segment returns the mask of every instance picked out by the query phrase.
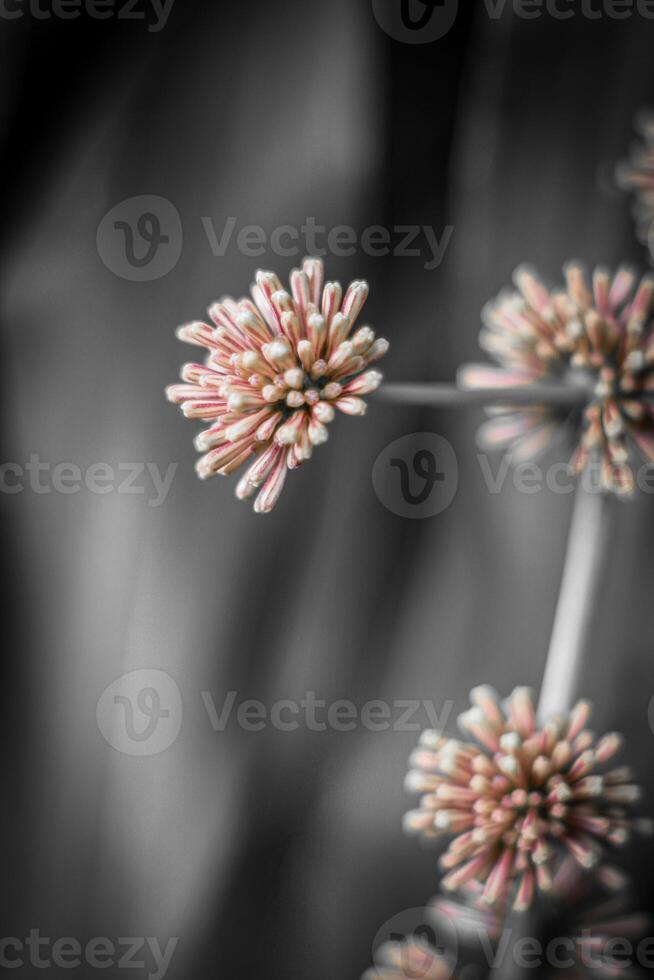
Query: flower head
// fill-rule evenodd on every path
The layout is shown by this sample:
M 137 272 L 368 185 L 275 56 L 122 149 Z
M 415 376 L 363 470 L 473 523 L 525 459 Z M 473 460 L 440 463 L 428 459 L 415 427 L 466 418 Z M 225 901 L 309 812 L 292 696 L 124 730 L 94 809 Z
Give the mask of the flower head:
M 273 272 L 258 272 L 251 290 L 253 300 L 225 298 L 208 309 L 213 325 L 196 321 L 178 329 L 178 338 L 209 350 L 206 362 L 185 364 L 180 374 L 184 383 L 167 388 L 168 399 L 181 405 L 184 416 L 213 423 L 196 437 L 195 446 L 204 454 L 195 466 L 201 478 L 231 473 L 247 461 L 251 464 L 235 489 L 240 500 L 252 496 L 260 486 L 254 507 L 257 512 L 270 512 L 279 498 L 288 469 L 299 467 L 328 436 L 327 428 L 337 409 L 347 415 L 364 415 L 366 406 L 361 397 L 377 389 L 382 375 L 368 367 L 387 352 L 388 341 L 376 338 L 368 325 L 352 331 L 369 292 L 365 281 L 352 281 L 344 296 L 339 282 L 324 283 L 323 263 L 318 259 L 305 259 L 301 270 L 291 272 L 289 294 Z
M 628 812 L 640 795 L 628 768 L 603 769 L 621 747 L 621 737 L 613 732 L 597 740 L 585 727 L 591 711 L 589 703 L 581 700 L 566 716 L 555 718 L 538 727 L 532 696 L 527 688 L 516 688 L 503 706 L 493 688 L 482 686 L 471 691 L 472 708 L 459 717 L 459 726 L 476 742 L 461 742 L 429 730 L 423 734 L 419 748 L 413 753 L 406 786 L 410 791 L 424 793 L 419 808 L 406 815 L 406 830 L 431 838 L 444 834 L 454 836 L 440 863 L 449 871 L 442 883 L 447 890 L 457 890 L 473 878 L 483 884 L 482 899 L 487 906 L 501 906 L 511 894 L 514 909 L 521 911 L 529 907 L 537 891 L 549 891 L 562 857 L 569 854 L 583 869 L 595 867 L 606 845 L 622 845 L 639 825 Z
M 636 950 L 651 928 L 651 917 L 635 907 L 628 877 L 615 867 L 600 866 L 593 875 L 586 874 L 572 857 L 567 857 L 561 864 L 555 876 L 551 891 L 533 906 L 528 920 L 534 931 L 531 937 L 521 936 L 536 942 L 542 954 L 543 975 L 555 977 L 604 977 L 621 972 L 631 975 L 627 959 L 615 957 L 616 941 L 633 956 L 631 966 L 636 966 Z M 454 949 L 458 973 L 467 977 L 489 977 L 507 951 L 507 940 L 511 941 L 514 924 L 504 909 L 484 907 L 480 900 L 483 889 L 477 882 L 468 882 L 459 894 L 451 897 L 437 896 L 426 908 L 425 919 L 431 923 L 445 956 Z
M 544 977 L 580 977 L 641 975 L 636 968 L 636 951 L 650 933 L 652 923 L 651 916 L 640 910 L 635 903 L 629 878 L 619 869 L 606 865 L 597 868 L 595 874 L 587 875 L 572 857 L 567 857 L 560 865 L 550 890 L 530 911 L 529 924 L 535 929 L 531 937 L 543 954 Z M 514 925 L 505 907 L 490 908 L 481 902 L 482 886 L 472 881 L 465 884 L 458 895 L 434 897 L 425 911 L 425 919 L 431 922 L 445 956 L 455 949 L 458 973 L 469 978 L 490 976 L 507 950 L 506 939 L 511 940 Z M 616 947 L 632 956 L 631 964 L 625 956 L 615 957 Z
M 469 365 L 460 370 L 459 383 L 468 388 L 489 387 L 506 388 L 555 383 L 579 388 L 583 405 L 578 411 L 562 410 L 546 403 L 527 406 L 504 404 L 491 410 L 492 417 L 480 430 L 480 441 L 487 447 L 508 447 L 515 460 L 530 458 L 546 449 L 567 423 L 576 443 L 572 464 L 575 473 L 599 463 L 600 488 L 628 494 L 634 488 L 633 460 L 638 456 L 654 464 L 654 320 L 651 313 L 654 280 L 648 276 L 639 281 L 633 272 L 623 267 L 612 277 L 604 268 L 595 270 L 590 288 L 585 271 L 575 262 L 565 268 L 566 288 L 551 292 L 531 269 L 521 266 L 514 275 L 519 292 L 505 292 L 485 308 L 480 344 L 501 366 Z
M 654 220 L 654 114 L 645 110 L 637 118 L 636 124 L 645 142 L 635 145 L 632 149 L 629 160 L 619 164 L 616 175 L 619 186 L 626 190 L 634 191 L 635 195 L 634 215 L 639 239 L 645 243 L 650 243 L 650 234 Z
M 452 973 L 451 965 L 440 953 L 423 940 L 414 935 L 401 942 L 389 942 L 380 947 L 375 957 L 379 964 L 367 970 L 361 980 L 450 980 Z

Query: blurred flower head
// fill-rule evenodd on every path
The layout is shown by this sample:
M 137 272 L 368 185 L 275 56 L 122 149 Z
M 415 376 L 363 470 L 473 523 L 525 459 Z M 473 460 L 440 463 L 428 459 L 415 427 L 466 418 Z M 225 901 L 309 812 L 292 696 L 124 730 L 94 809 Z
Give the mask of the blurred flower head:
M 278 500 L 288 471 L 301 465 L 328 436 L 327 428 L 337 409 L 347 415 L 363 415 L 367 406 L 361 397 L 377 389 L 382 375 L 368 368 L 388 351 L 388 341 L 376 338 L 368 325 L 352 331 L 369 292 L 365 281 L 352 281 L 344 296 L 339 282 L 324 283 L 323 263 L 318 259 L 306 259 L 301 269 L 290 273 L 290 294 L 273 272 L 258 272 L 251 290 L 253 300 L 225 298 L 208 309 L 212 325 L 196 321 L 178 329 L 178 338 L 209 350 L 205 362 L 185 364 L 180 374 L 184 383 L 167 388 L 168 399 L 181 405 L 185 417 L 212 422 L 195 440 L 196 448 L 203 453 L 196 466 L 200 478 L 229 474 L 247 462 L 249 466 L 235 492 L 241 500 L 257 493 L 254 511 L 269 512 Z
M 608 845 L 622 846 L 639 824 L 629 812 L 640 794 L 627 767 L 604 769 L 620 748 L 622 740 L 615 732 L 597 740 L 585 727 L 591 711 L 589 703 L 581 700 L 569 713 L 538 726 L 532 695 L 528 689 L 517 687 L 503 705 L 493 689 L 484 685 L 471 691 L 472 708 L 459 717 L 459 726 L 473 741 L 459 741 L 429 730 L 423 734 L 420 745 L 411 758 L 406 789 L 423 794 L 419 808 L 406 814 L 405 829 L 428 838 L 449 835 L 453 838 L 440 863 L 448 872 L 441 886 L 455 892 L 471 881 L 481 883 L 480 903 L 500 910 L 509 899 L 517 912 L 529 908 L 537 892 L 550 892 L 561 860 L 569 854 L 582 869 L 595 868 Z
M 514 937 L 515 922 L 506 915 L 506 903 L 491 909 L 481 903 L 483 888 L 478 882 L 468 882 L 457 895 L 436 897 L 427 907 L 426 919 L 432 923 L 446 954 L 449 946 L 456 950 L 457 971 L 468 980 L 490 976 L 491 972 L 512 972 L 506 959 L 514 953 L 514 939 L 535 941 L 543 968 L 538 975 L 580 977 L 634 976 L 639 974 L 638 946 L 651 929 L 651 917 L 635 908 L 629 879 L 617 867 L 599 866 L 593 874 L 587 874 L 572 857 L 567 857 L 561 863 L 548 893 L 538 896 L 531 909 L 528 924 L 533 931 L 529 937 L 521 933 Z
M 423 940 L 414 935 L 403 941 L 386 943 L 377 951 L 376 958 L 379 964 L 367 970 L 363 975 L 362 980 L 450 980 L 452 973 L 451 965 L 440 953 Z
M 650 237 L 654 220 L 654 113 L 644 109 L 636 118 L 636 127 L 644 139 L 632 147 L 629 160 L 621 162 L 618 166 L 616 173 L 617 185 L 626 190 L 633 191 L 635 196 L 634 215 L 639 239 L 651 248 Z
M 597 464 L 600 489 L 630 494 L 635 484 L 633 465 L 639 458 L 654 464 L 654 320 L 651 313 L 654 279 L 646 277 L 639 281 L 632 271 L 622 266 L 613 277 L 603 268 L 594 270 L 591 286 L 583 268 L 575 261 L 565 267 L 566 288 L 550 291 L 530 268 L 520 267 L 514 276 L 518 291 L 504 292 L 483 311 L 485 327 L 480 336 L 480 344 L 501 366 L 475 364 L 462 367 L 458 382 L 465 388 L 511 388 L 547 383 L 580 388 L 580 409 L 569 410 L 546 404 L 512 405 L 507 393 L 507 403 L 488 410 L 492 416 L 481 429 L 478 437 L 483 448 L 508 448 L 515 462 L 538 456 L 566 431 L 573 436 L 573 470 L 578 473 Z

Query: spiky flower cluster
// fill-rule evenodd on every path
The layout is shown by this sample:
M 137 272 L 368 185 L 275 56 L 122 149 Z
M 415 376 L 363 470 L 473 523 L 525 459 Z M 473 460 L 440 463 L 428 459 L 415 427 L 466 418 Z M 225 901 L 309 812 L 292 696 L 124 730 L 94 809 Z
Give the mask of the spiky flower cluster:
M 593 874 L 588 874 L 569 856 L 562 861 L 554 878 L 551 892 L 539 902 L 537 910 L 530 920 L 538 930 L 533 937 L 543 955 L 543 976 L 583 978 L 633 975 L 630 966 L 636 966 L 637 948 L 651 930 L 651 916 L 639 910 L 634 904 L 628 877 L 619 869 L 605 865 L 597 867 Z M 482 887 L 477 881 L 469 881 L 458 894 L 450 897 L 438 896 L 425 909 L 425 920 L 431 923 L 440 945 L 456 951 L 457 968 L 460 974 L 469 975 L 471 966 L 478 977 L 490 976 L 503 967 L 513 931 L 505 908 L 489 908 L 481 903 Z M 634 958 L 632 963 L 622 957 L 619 961 L 613 953 L 619 947 Z
M 424 793 L 419 808 L 406 814 L 406 830 L 431 838 L 441 835 L 454 835 L 440 863 L 448 872 L 441 885 L 448 890 L 457 890 L 474 878 L 484 886 L 480 897 L 486 906 L 501 906 L 511 895 L 514 910 L 527 910 L 537 891 L 549 891 L 560 860 L 569 853 L 582 868 L 593 868 L 607 844 L 623 845 L 638 824 L 629 814 L 629 807 L 640 797 L 627 767 L 601 771 L 621 747 L 621 737 L 613 732 L 597 740 L 585 727 L 591 711 L 589 703 L 581 700 L 566 717 L 553 718 L 539 728 L 530 690 L 517 687 L 503 706 L 493 688 L 482 686 L 471 691 L 472 708 L 459 717 L 460 728 L 479 743 L 457 741 L 430 730 L 423 734 L 419 748 L 412 754 L 407 782 L 408 791 Z
M 654 113 L 644 112 L 637 117 L 636 126 L 645 141 L 634 146 L 630 155 L 630 161 L 621 163 L 618 167 L 616 175 L 619 186 L 635 193 L 634 215 L 636 222 L 638 236 L 640 240 L 651 245 L 651 234 L 654 221 Z
M 367 970 L 363 975 L 362 980 L 450 980 L 452 973 L 451 965 L 441 954 L 419 938 L 412 936 L 402 942 L 389 942 L 380 947 L 376 954 L 377 965 Z
M 575 980 L 640 975 L 636 967 L 644 965 L 641 951 L 650 941 L 652 917 L 634 905 L 630 879 L 619 869 L 606 865 L 598 866 L 592 875 L 588 874 L 568 855 L 559 865 L 550 891 L 539 903 L 529 921 L 537 931 L 531 937 L 521 934 L 521 940 L 530 944 L 530 954 L 540 958 L 532 967 L 542 967 L 538 975 L 555 978 L 569 977 Z M 374 955 L 376 966 L 366 971 L 361 980 L 448 980 L 460 977 L 490 978 L 504 972 L 516 950 L 512 947 L 515 925 L 507 915 L 506 901 L 490 908 L 482 902 L 483 887 L 477 880 L 469 880 L 456 895 L 434 897 L 424 910 L 420 934 L 383 944 Z
M 225 298 L 208 309 L 213 325 L 196 321 L 178 329 L 178 338 L 209 350 L 206 362 L 185 364 L 180 374 L 184 383 L 167 388 L 168 399 L 181 405 L 185 417 L 213 422 L 195 440 L 196 448 L 204 454 L 196 465 L 200 478 L 230 473 L 255 456 L 235 491 L 240 500 L 251 496 L 261 487 L 253 508 L 258 512 L 270 512 L 279 498 L 287 473 L 311 457 L 314 448 L 327 440 L 327 428 L 337 409 L 347 415 L 363 415 L 367 406 L 361 397 L 377 389 L 382 375 L 367 368 L 387 352 L 388 341 L 376 338 L 372 329 L 366 325 L 351 333 L 369 292 L 365 281 L 352 282 L 344 296 L 339 282 L 324 283 L 323 263 L 318 259 L 305 259 L 302 269 L 291 272 L 289 294 L 273 272 L 258 272 L 251 290 L 253 300 Z
M 484 310 L 485 329 L 480 335 L 480 345 L 500 364 L 499 368 L 487 365 L 469 365 L 460 370 L 459 383 L 466 388 L 491 387 L 511 388 L 552 382 L 579 387 L 584 407 L 571 415 L 546 404 L 526 406 L 504 404 L 491 410 L 492 418 L 481 428 L 480 441 L 487 447 L 507 447 L 516 461 L 536 456 L 550 445 L 566 421 L 571 422 L 576 445 L 572 466 L 578 474 L 588 466 L 597 464 L 600 488 L 626 494 L 634 489 L 633 460 L 640 455 L 647 463 L 654 463 L 654 405 L 650 399 L 654 392 L 654 323 L 651 313 L 654 280 L 646 276 L 640 282 L 630 269 L 620 268 L 613 277 L 604 269 L 595 270 L 590 288 L 585 271 L 575 262 L 565 268 L 566 288 L 551 292 L 530 268 L 520 267 L 514 276 L 519 292 L 504 292 Z

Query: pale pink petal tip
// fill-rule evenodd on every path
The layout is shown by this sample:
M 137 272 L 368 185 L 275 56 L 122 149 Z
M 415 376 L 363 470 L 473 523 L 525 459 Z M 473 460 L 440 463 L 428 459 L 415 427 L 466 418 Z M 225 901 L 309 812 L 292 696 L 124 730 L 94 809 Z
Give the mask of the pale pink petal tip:
M 505 404 L 491 408 L 492 420 L 479 433 L 482 448 L 505 448 L 515 463 L 533 459 L 550 448 L 562 433 L 568 434 L 573 445 L 572 468 L 576 473 L 593 466 L 598 489 L 629 495 L 636 483 L 634 470 L 639 461 L 654 462 L 654 417 L 649 399 L 654 388 L 654 286 L 650 275 L 640 280 L 629 267 L 622 265 L 613 276 L 603 267 L 596 268 L 590 278 L 581 262 L 571 261 L 564 268 L 565 286 L 551 291 L 533 269 L 521 265 L 514 277 L 518 292 L 505 291 L 484 308 L 480 345 L 498 364 L 465 364 L 458 373 L 458 384 L 463 389 L 531 387 L 537 390 L 541 383 L 575 387 L 587 397 L 582 412 L 544 405 L 511 405 L 510 393 Z
M 609 849 L 625 844 L 631 833 L 644 829 L 631 812 L 641 793 L 628 766 L 612 767 L 623 738 L 615 732 L 596 739 L 586 727 L 591 711 L 588 701 L 579 701 L 570 712 L 539 725 L 531 689 L 518 686 L 504 703 L 492 687 L 483 684 L 471 691 L 471 707 L 458 718 L 466 742 L 427 732 L 412 755 L 406 785 L 408 792 L 423 794 L 419 807 L 406 814 L 405 831 L 428 838 L 445 835 L 452 838 L 440 861 L 447 873 L 441 885 L 448 891 L 457 891 L 470 882 L 478 883 L 480 901 L 490 908 L 504 908 L 510 900 L 515 911 L 527 911 L 537 893 L 550 891 L 563 860 L 570 859 L 582 869 L 595 868 Z
M 368 969 L 360 980 L 419 980 L 449 980 L 452 976 L 452 964 L 441 952 L 433 948 L 424 940 L 417 936 L 410 936 L 400 942 L 394 940 L 386 943 L 376 950 L 374 958 L 376 965 Z
M 376 337 L 369 325 L 355 328 L 369 292 L 367 282 L 353 281 L 344 294 L 339 283 L 325 283 L 322 260 L 308 257 L 291 275 L 289 292 L 274 273 L 258 270 L 251 291 L 253 299 L 234 300 L 227 296 L 209 308 L 210 324 L 195 320 L 178 328 L 177 335 L 183 341 L 207 349 L 205 364 L 184 364 L 181 373 L 183 383 L 167 387 L 166 398 L 179 405 L 184 416 L 212 423 L 194 439 L 196 448 L 205 454 L 195 467 L 200 478 L 230 474 L 247 461 L 251 466 L 235 488 L 238 499 L 250 498 L 259 487 L 253 507 L 257 513 L 270 513 L 279 499 L 288 473 L 310 458 L 314 448 L 328 441 L 328 427 L 337 409 L 345 415 L 362 416 L 367 409 L 362 397 L 378 389 L 383 375 L 370 367 L 388 352 L 388 341 Z

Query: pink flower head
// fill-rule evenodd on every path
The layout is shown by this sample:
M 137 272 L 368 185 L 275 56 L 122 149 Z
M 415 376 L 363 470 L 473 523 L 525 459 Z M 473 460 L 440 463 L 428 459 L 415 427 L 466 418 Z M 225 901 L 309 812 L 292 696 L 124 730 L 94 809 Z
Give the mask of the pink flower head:
M 620 869 L 606 865 L 598 866 L 591 875 L 587 873 L 568 855 L 561 863 L 554 878 L 551 891 L 541 896 L 528 920 L 536 928 L 532 938 L 544 952 L 544 977 L 598 978 L 641 975 L 635 968 L 639 960 L 637 951 L 651 933 L 652 917 L 640 910 L 634 901 L 629 878 Z M 438 896 L 429 903 L 425 914 L 447 955 L 450 950 L 456 951 L 457 969 L 460 975 L 492 976 L 503 966 L 504 958 L 511 950 L 515 924 L 505 902 L 490 908 L 482 903 L 483 887 L 477 881 L 468 881 L 457 895 Z M 631 959 L 617 958 L 614 954 L 618 941 Z
M 630 155 L 630 160 L 621 163 L 617 169 L 617 182 L 623 189 L 633 191 L 635 195 L 634 215 L 636 222 L 638 237 L 645 243 L 649 243 L 654 219 L 654 114 L 645 110 L 637 118 L 636 125 L 643 138 L 643 142 L 634 146 Z
M 322 260 L 306 258 L 301 269 L 291 272 L 289 294 L 273 272 L 258 272 L 251 290 L 253 300 L 224 298 L 208 310 L 213 325 L 196 321 L 178 329 L 178 338 L 209 350 L 206 362 L 185 364 L 180 374 L 184 383 L 167 388 L 168 400 L 181 405 L 184 416 L 212 423 L 196 437 L 195 445 L 203 454 L 195 468 L 202 479 L 218 474 L 227 475 L 248 461 L 248 468 L 235 491 L 241 500 L 259 491 L 253 508 L 258 512 L 270 512 L 279 498 L 287 473 L 311 457 L 314 448 L 326 441 L 336 409 L 347 415 L 362 416 L 367 408 L 361 396 L 374 392 L 381 382 L 381 374 L 368 368 L 388 351 L 388 341 L 376 338 L 368 325 L 352 331 L 369 292 L 366 281 L 352 281 L 344 296 L 339 282 L 325 283 Z
M 630 494 L 634 486 L 633 460 L 639 457 L 654 464 L 654 320 L 652 316 L 653 278 L 645 277 L 640 282 L 632 271 L 623 267 L 613 276 L 600 267 L 594 271 L 591 288 L 584 270 L 575 262 L 565 268 L 566 288 L 550 291 L 532 270 L 520 266 L 514 277 L 519 292 L 504 292 L 484 310 L 485 329 L 480 335 L 480 344 L 501 366 L 467 365 L 460 371 L 459 382 L 465 388 L 538 386 L 540 382 L 578 387 L 584 405 L 576 412 L 546 405 L 512 405 L 507 394 L 507 403 L 490 410 L 492 417 L 480 430 L 480 442 L 487 448 L 508 447 L 515 462 L 533 457 L 548 448 L 566 425 L 576 444 L 572 465 L 577 473 L 598 462 L 601 489 Z
M 440 862 L 448 872 L 441 885 L 448 890 L 458 890 L 471 879 L 483 884 L 481 899 L 486 906 L 501 907 L 511 893 L 515 911 L 529 908 L 536 891 L 550 892 L 561 859 L 568 854 L 585 870 L 595 866 L 608 845 L 624 845 L 633 829 L 647 829 L 631 817 L 630 808 L 640 795 L 629 768 L 603 769 L 621 747 L 621 737 L 613 732 L 597 740 L 585 727 L 591 711 L 589 703 L 581 700 L 565 717 L 557 717 L 539 727 L 531 694 L 526 688 L 516 688 L 503 706 L 493 688 L 482 686 L 471 691 L 472 708 L 459 717 L 459 727 L 476 741 L 462 742 L 431 731 L 423 733 L 420 746 L 413 754 L 406 788 L 423 794 L 419 808 L 406 815 L 406 830 L 431 838 L 446 834 L 454 837 Z
M 380 947 L 375 957 L 379 964 L 367 970 L 361 980 L 450 980 L 452 973 L 451 965 L 441 954 L 420 938 L 412 936 L 405 940 L 398 942 L 389 942 Z

